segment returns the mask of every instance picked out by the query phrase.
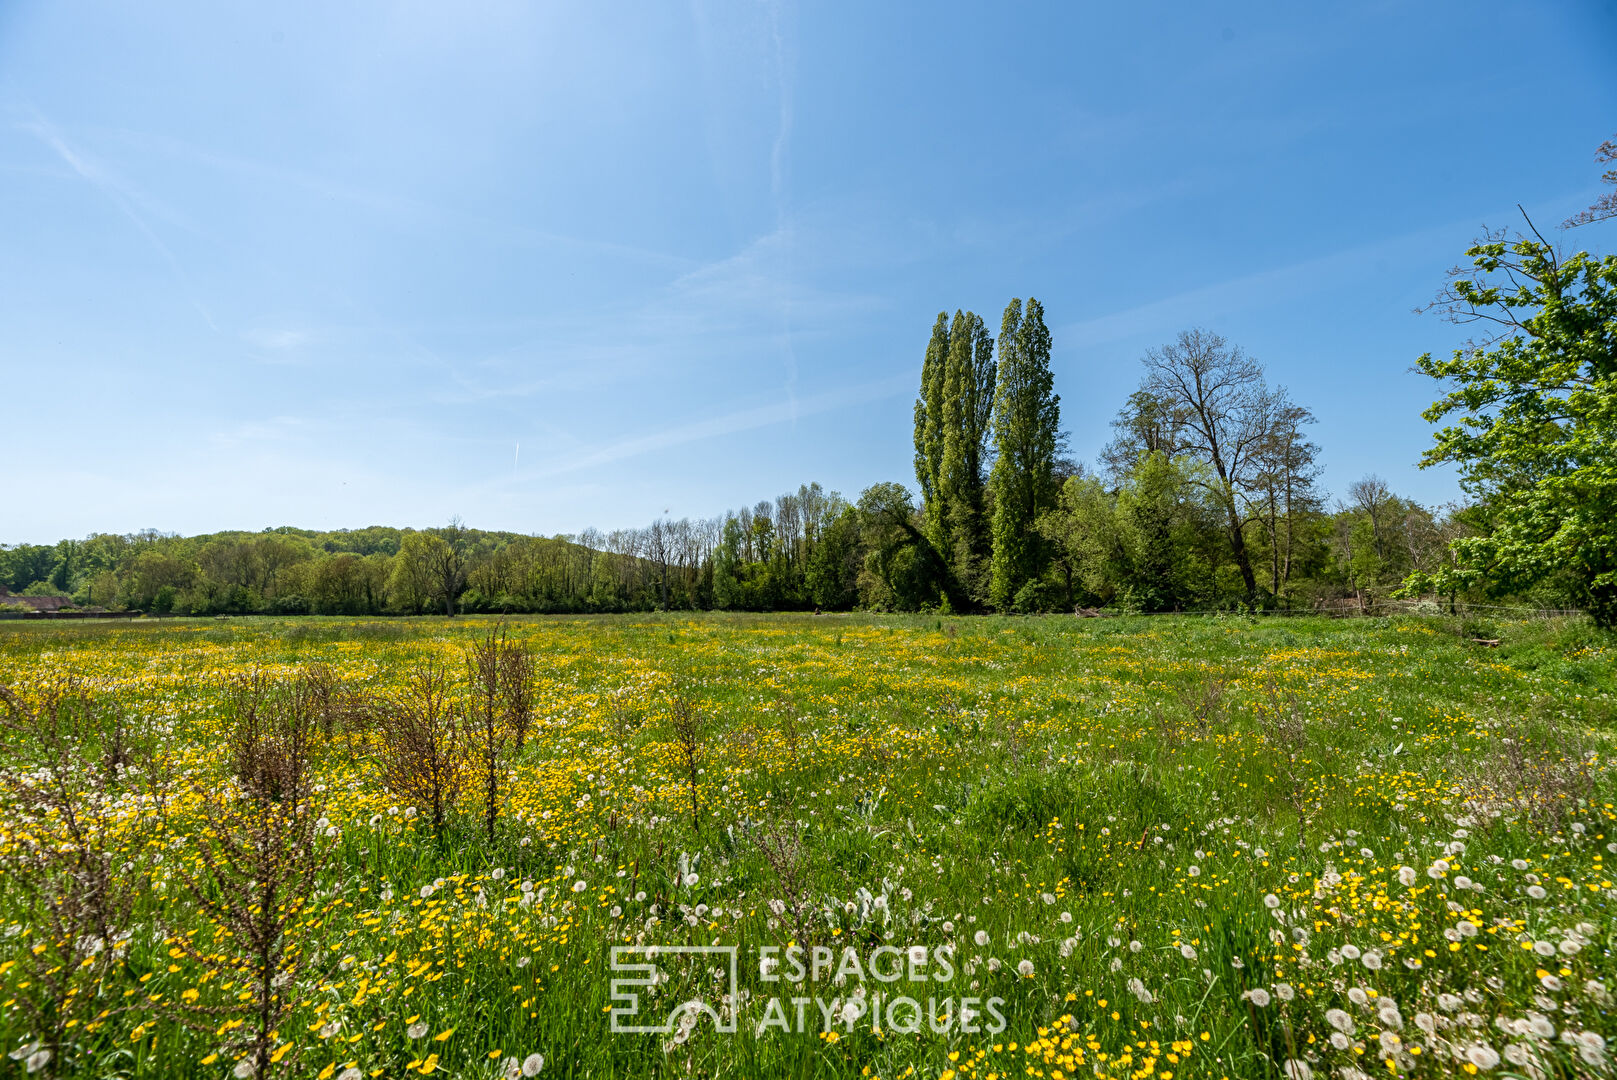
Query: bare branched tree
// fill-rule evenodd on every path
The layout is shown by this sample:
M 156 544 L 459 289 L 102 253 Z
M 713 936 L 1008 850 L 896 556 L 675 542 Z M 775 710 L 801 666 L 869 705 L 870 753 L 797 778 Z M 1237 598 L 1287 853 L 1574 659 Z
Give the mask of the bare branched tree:
M 787 806 L 784 812 L 749 826 L 749 835 L 770 868 L 781 895 L 769 904 L 772 916 L 781 922 L 792 940 L 805 947 L 812 940 L 814 908 L 802 835 L 790 813 L 791 807 Z
M 293 686 L 279 686 L 261 672 L 255 672 L 231 688 L 228 707 L 233 720 L 226 741 L 233 773 L 242 788 L 252 796 L 274 802 L 282 801 L 307 788 L 310 749 L 317 720 L 317 700 L 308 682 Z
M 351 741 L 354 735 L 363 733 L 369 725 L 369 708 L 364 695 L 346 686 L 335 669 L 323 662 L 304 664 L 302 677 L 305 687 L 311 698 L 311 707 L 321 734 L 329 738 L 340 733 Z
M 685 697 L 677 697 L 672 701 L 669 728 L 673 736 L 676 761 L 685 779 L 690 801 L 693 830 L 700 831 L 701 815 L 699 780 L 706 759 L 708 726 L 706 719 L 693 703 Z
M 406 696 L 380 715 L 382 772 L 385 785 L 427 816 L 437 841 L 441 844 L 446 820 L 460 796 L 465 779 L 467 728 L 460 703 L 454 699 L 449 675 L 443 667 L 426 662 L 412 671 Z
M 471 691 L 469 710 L 469 733 L 475 755 L 478 785 L 483 797 L 484 819 L 489 841 L 493 841 L 502 798 L 501 785 L 512 750 L 520 752 L 533 721 L 533 655 L 522 642 L 512 640 L 503 625 L 474 642 L 465 652 Z
M 512 735 L 504 711 L 503 661 L 507 643 L 503 628 L 477 640 L 467 649 L 466 658 L 471 689 L 469 712 L 471 737 L 476 760 L 478 786 L 483 798 L 483 812 L 488 840 L 492 845 L 500 804 L 502 778 L 504 774 L 507 751 Z
M 1617 218 L 1617 189 L 1603 194 L 1589 207 L 1572 216 L 1561 224 L 1564 229 Z M 1598 163 L 1617 163 L 1617 138 L 1604 141 L 1597 149 L 1595 159 Z M 1617 188 L 1617 168 L 1605 170 L 1602 176 L 1602 181 Z
M 1261 452 L 1271 437 L 1281 400 L 1265 386 L 1262 366 L 1217 334 L 1195 328 L 1181 333 L 1173 344 L 1149 351 L 1144 359 L 1146 374 L 1140 390 L 1152 407 L 1158 425 L 1171 423 L 1171 436 L 1178 453 L 1192 454 L 1209 466 L 1205 486 L 1225 516 L 1228 539 L 1248 597 L 1256 593 L 1256 580 L 1245 539 L 1245 526 L 1250 519 L 1243 503 L 1259 477 Z
M 124 963 L 138 885 L 117 854 L 121 792 L 114 787 L 122 773 L 128 748 L 123 717 L 97 705 L 77 681 L 67 679 L 43 683 L 27 696 L 0 685 L 0 723 L 6 759 L 0 770 L 0 794 L 11 829 L 10 842 L 0 854 L 0 878 L 19 901 L 27 931 L 16 939 L 16 960 L 27 974 L 16 1001 L 32 1018 L 34 1033 L 23 1057 L 28 1071 L 54 1075 L 73 1055 L 76 1034 L 93 1035 L 112 1013 L 124 1012 L 124 1003 L 103 993 L 103 985 Z
M 1376 475 L 1370 474 L 1350 485 L 1349 492 L 1353 507 L 1366 516 L 1371 524 L 1372 544 L 1377 559 L 1386 558 L 1385 535 L 1387 531 L 1386 517 L 1391 496 L 1391 492 L 1386 482 Z
M 1320 509 L 1322 499 L 1316 487 L 1319 471 L 1315 463 L 1319 448 L 1303 435 L 1303 427 L 1316 421 L 1310 411 L 1289 401 L 1283 389 L 1275 391 L 1276 401 L 1268 436 L 1259 447 L 1253 501 L 1268 539 L 1270 551 L 1271 592 L 1279 598 L 1290 582 L 1297 544 L 1297 528 L 1299 519 Z
M 505 641 L 499 657 L 499 681 L 502 707 L 517 753 L 521 752 L 532 729 L 535 708 L 534 695 L 534 681 L 536 668 L 532 651 L 521 641 Z
M 315 782 L 310 756 L 317 715 L 306 683 L 276 684 L 254 675 L 231 694 L 230 758 L 236 782 L 221 784 L 218 777 L 195 772 L 169 777 L 155 756 L 148 766 L 150 790 L 167 842 L 184 842 L 196 859 L 171 865 L 199 914 L 213 929 L 211 939 L 173 929 L 164 944 L 219 977 L 204 982 L 215 990 L 208 996 L 161 1003 L 185 1027 L 226 1037 L 225 1050 L 250 1063 L 253 1076 L 298 1069 L 298 1054 L 278 1053 L 277 1033 L 299 999 L 298 982 L 314 962 L 298 931 L 307 925 L 311 899 L 330 853 L 320 842 L 327 823 L 323 787 Z

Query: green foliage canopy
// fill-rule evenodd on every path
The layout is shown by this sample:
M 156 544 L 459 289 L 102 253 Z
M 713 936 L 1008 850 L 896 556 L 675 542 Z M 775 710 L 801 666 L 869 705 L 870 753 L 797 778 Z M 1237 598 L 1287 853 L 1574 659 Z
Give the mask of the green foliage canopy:
M 1597 257 L 1582 251 L 1562 260 L 1544 240 L 1492 238 L 1467 250 L 1472 266 L 1458 275 L 1440 301 L 1453 319 L 1499 327 L 1499 336 L 1439 360 L 1426 353 L 1417 362 L 1417 370 L 1452 387 L 1423 414 L 1432 423 L 1448 422 L 1435 435 L 1436 445 L 1424 454 L 1421 467 L 1456 464 L 1465 491 L 1488 505 L 1488 530 L 1453 542 L 1451 565 L 1411 577 L 1410 588 L 1433 587 L 1442 591 L 1483 583 L 1494 592 L 1515 591 L 1559 577 L 1602 625 L 1617 625 L 1617 416 L 1617 256 Z

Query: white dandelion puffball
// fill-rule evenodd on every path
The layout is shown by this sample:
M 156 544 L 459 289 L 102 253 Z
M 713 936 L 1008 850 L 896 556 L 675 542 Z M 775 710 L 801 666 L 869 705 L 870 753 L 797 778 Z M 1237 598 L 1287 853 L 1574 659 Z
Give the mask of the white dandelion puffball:
M 430 1029 L 426 1023 L 419 1021 L 410 1025 L 407 1029 L 407 1035 L 411 1040 L 423 1038 Z
M 1034 966 L 1031 960 L 1023 959 L 1018 963 L 1017 968 L 1020 975 L 1024 977 L 1031 977 L 1034 973 Z
M 537 1075 L 543 1068 L 545 1060 L 542 1054 L 535 1053 L 530 1055 L 522 1062 L 521 1070 L 523 1077 L 532 1077 Z

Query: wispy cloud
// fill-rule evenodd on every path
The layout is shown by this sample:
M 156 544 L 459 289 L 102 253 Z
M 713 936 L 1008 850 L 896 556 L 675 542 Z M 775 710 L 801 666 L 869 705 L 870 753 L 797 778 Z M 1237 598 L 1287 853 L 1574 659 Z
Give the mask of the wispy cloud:
M 439 401 L 467 403 L 615 384 L 688 365 L 700 365 L 695 371 L 712 373 L 720 363 L 739 358 L 755 369 L 757 360 L 782 347 L 782 310 L 789 309 L 799 321 L 790 331 L 794 342 L 804 337 L 801 325 L 832 327 L 878 308 L 881 300 L 872 294 L 818 288 L 783 276 L 784 251 L 794 238 L 777 230 L 757 238 L 737 252 L 678 275 L 647 294 L 611 307 L 576 311 L 541 321 L 523 339 L 463 369 L 464 379 L 438 392 Z
M 188 275 L 171 249 L 151 227 L 136 206 L 137 195 L 131 188 L 87 152 L 69 142 L 65 136 L 36 109 L 31 120 L 19 126 L 32 134 L 57 154 L 77 176 L 91 184 L 111 200 L 162 257 L 197 311 L 210 328 L 217 332 L 219 328 L 208 309 L 202 302 Z
M 318 172 L 265 162 L 256 158 L 219 152 L 175 138 L 124 129 L 116 135 L 132 147 L 184 160 L 218 172 L 240 176 L 273 190 L 297 189 L 330 201 L 342 202 L 391 219 L 454 225 L 470 233 L 514 246 L 566 250 L 678 270 L 693 266 L 690 258 L 638 246 L 538 229 L 517 220 L 496 219 L 371 186 L 352 183 Z
M 606 465 L 699 441 L 795 421 L 799 417 L 830 412 L 907 393 L 912 389 L 913 377 L 908 373 L 795 400 L 753 407 L 639 436 L 623 439 L 548 463 L 527 474 L 533 477 L 549 477 Z
M 251 443 L 282 445 L 290 440 L 294 432 L 305 427 L 305 421 L 297 416 L 281 415 L 262 419 L 245 421 L 230 428 L 216 432 L 212 436 L 212 441 L 220 447 L 233 447 Z
M 260 349 L 276 352 L 281 352 L 298 349 L 311 341 L 312 336 L 308 331 L 290 328 L 269 329 L 265 328 L 254 328 L 244 332 L 242 336 L 250 344 Z
M 1056 331 L 1056 340 L 1064 346 L 1102 344 L 1150 333 L 1169 336 L 1190 324 L 1223 318 L 1232 313 L 1268 305 L 1340 282 L 1346 276 L 1364 273 L 1378 262 L 1402 255 L 1416 256 L 1430 251 L 1434 243 L 1454 234 L 1458 226 L 1451 224 L 1428 228 L 1200 286 L 1094 318 L 1065 325 Z
M 797 414 L 798 365 L 793 340 L 793 315 L 790 286 L 792 266 L 792 237 L 788 192 L 788 155 L 793 119 L 794 56 L 790 50 L 783 23 L 791 13 L 787 7 L 787 0 L 775 0 L 770 7 L 770 27 L 772 54 L 778 91 L 778 124 L 770 155 L 771 193 L 775 211 L 776 234 L 784 237 L 782 271 L 778 280 L 777 301 L 781 325 L 780 345 L 785 371 L 785 393 L 794 421 Z
M 1190 324 L 1223 318 L 1232 313 L 1272 305 L 1312 292 L 1351 285 L 1379 266 L 1430 258 L 1433 251 L 1460 251 L 1468 239 L 1481 233 L 1484 227 L 1476 218 L 1454 220 L 1197 287 L 1091 319 L 1070 323 L 1056 330 L 1056 341 L 1063 346 L 1104 344 L 1148 333 L 1169 336 Z M 1536 203 L 1529 211 L 1535 220 L 1548 219 L 1577 201 L 1577 195 L 1567 194 Z M 1504 218 L 1512 218 L 1517 212 L 1511 209 Z M 1514 228 L 1518 221 L 1506 221 Z

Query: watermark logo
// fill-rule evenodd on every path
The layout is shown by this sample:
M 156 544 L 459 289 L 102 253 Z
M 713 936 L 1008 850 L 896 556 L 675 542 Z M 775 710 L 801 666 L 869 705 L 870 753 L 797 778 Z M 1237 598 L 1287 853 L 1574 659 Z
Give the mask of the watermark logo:
M 706 962 L 720 964 L 723 989 L 720 1004 L 737 1002 L 738 996 L 738 950 L 737 946 L 649 945 L 619 945 L 611 948 L 610 965 L 613 973 L 629 973 L 632 977 L 614 978 L 611 983 L 610 1030 L 614 1033 L 649 1034 L 671 1034 L 678 1026 L 687 1030 L 704 1015 L 710 1017 L 719 1033 L 734 1033 L 737 1029 L 735 1008 L 718 1008 L 702 998 L 691 998 L 676 1004 L 664 1017 L 642 1016 L 640 990 L 651 991 L 666 977 L 665 969 L 657 962 L 659 958 L 694 957 L 715 958 Z
M 997 1034 L 1006 1028 L 1002 997 L 958 996 L 942 992 L 957 974 L 952 948 L 883 945 L 865 953 L 850 945 L 837 951 L 829 947 L 765 946 L 755 949 L 759 992 L 753 993 L 740 985 L 741 950 L 735 945 L 654 945 L 615 945 L 611 950 L 611 985 L 610 1030 L 615 1033 L 671 1035 L 676 1043 L 686 1040 L 705 1017 L 719 1033 L 732 1034 L 742 1029 L 742 1013 L 750 1017 L 744 1028 L 759 1037 L 777 1030 L 784 1033 L 827 1033 L 837 1029 L 851 1032 L 857 1023 L 905 1035 L 921 1031 Z M 684 992 L 672 1007 L 656 1003 L 663 985 L 672 985 L 674 969 L 700 967 L 695 984 L 688 979 L 678 984 L 702 987 L 693 995 Z

